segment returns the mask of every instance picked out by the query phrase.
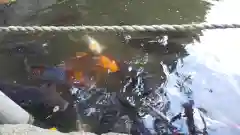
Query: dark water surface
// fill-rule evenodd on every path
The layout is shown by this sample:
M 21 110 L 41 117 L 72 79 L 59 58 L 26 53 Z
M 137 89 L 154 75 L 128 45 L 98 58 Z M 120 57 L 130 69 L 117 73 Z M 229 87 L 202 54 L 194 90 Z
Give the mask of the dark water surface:
M 171 108 L 174 113 L 180 111 L 180 104 L 186 100 L 185 91 L 191 91 L 191 98 L 193 98 L 196 106 L 206 109 L 209 117 L 208 124 L 213 134 L 238 134 L 240 131 L 238 124 L 240 124 L 240 109 L 237 107 L 240 102 L 240 84 L 239 59 L 240 41 L 237 36 L 240 31 L 234 29 L 232 30 L 224 30 L 198 31 L 191 33 L 168 33 L 168 39 L 167 44 L 157 42 L 156 36 L 163 36 L 165 33 L 125 33 L 125 35 L 130 35 L 132 40 L 125 42 L 123 36 L 118 36 L 110 33 L 102 34 L 97 33 L 93 34 L 96 39 L 107 48 L 104 53 L 109 54 L 120 60 L 125 60 L 135 62 L 135 66 L 143 65 L 141 61 L 145 61 L 144 68 L 157 78 L 151 83 L 154 85 L 166 84 L 164 86 L 169 94 L 172 104 Z M 193 0 L 183 0 L 181 1 L 171 0 L 73 0 L 65 1 L 60 4 L 54 4 L 60 1 L 51 0 L 19 0 L 17 3 L 8 8 L 3 9 L 2 16 L 5 20 L 0 24 L 5 25 L 73 25 L 105 25 L 142 24 L 146 25 L 157 24 L 176 24 L 206 22 L 215 23 L 240 23 L 240 21 L 237 17 L 240 11 L 237 5 L 239 4 L 238 0 L 224 0 L 220 1 L 214 0 L 209 1 Z M 44 42 L 48 44 L 49 55 L 45 56 L 41 56 L 29 57 L 31 63 L 54 65 L 75 54 L 76 51 L 83 51 L 87 49 L 79 43 L 75 42 L 68 37 L 70 35 L 78 39 L 85 33 L 38 33 L 33 35 L 19 34 L 1 34 L 1 47 L 5 47 L 11 41 L 10 45 L 14 45 L 18 42 L 26 42 L 33 41 L 41 46 Z M 19 83 L 28 83 L 26 74 L 23 68 L 23 58 L 19 56 L 0 55 L 0 77 L 2 80 L 15 81 Z M 186 81 L 186 76 L 190 76 L 190 80 Z M 180 83 L 184 88 L 179 88 Z

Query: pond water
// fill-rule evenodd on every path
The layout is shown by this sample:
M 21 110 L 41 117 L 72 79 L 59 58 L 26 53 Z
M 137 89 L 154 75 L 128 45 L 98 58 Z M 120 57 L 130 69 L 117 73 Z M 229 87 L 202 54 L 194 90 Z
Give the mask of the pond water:
M 185 93 L 180 91 L 176 84 L 183 84 L 186 90 L 191 90 L 191 98 L 194 99 L 195 106 L 206 109 L 207 115 L 213 120 L 208 123 L 213 134 L 221 134 L 236 135 L 240 133 L 240 109 L 237 107 L 240 102 L 240 64 L 238 64 L 240 38 L 237 36 L 240 32 L 238 29 L 229 29 L 225 30 L 212 30 L 196 31 L 193 33 L 168 33 L 168 45 L 161 44 L 156 41 L 156 36 L 166 35 L 163 33 L 125 33 L 125 35 L 132 36 L 130 42 L 126 43 L 122 36 L 107 33 L 102 34 L 96 33 L 92 34 L 97 40 L 107 48 L 104 53 L 112 55 L 115 58 L 120 60 L 135 61 L 145 57 L 147 61 L 144 66 L 146 70 L 155 75 L 155 79 L 152 83 L 155 85 L 163 84 L 169 96 L 172 103 L 171 110 L 176 113 L 180 110 L 180 104 L 187 99 Z M 170 0 L 104 0 L 100 1 L 94 0 L 74 0 L 61 2 L 54 0 L 21 0 L 7 8 L 1 7 L 4 15 L 2 25 L 73 25 L 105 25 L 142 24 L 146 25 L 157 24 L 172 24 L 195 23 L 205 22 L 214 23 L 240 23 L 238 16 L 240 9 L 238 8 L 239 0 L 212 0 L 208 1 L 198 0 L 184 0 L 180 1 Z M 39 33 L 34 35 L 20 34 L 15 35 L 7 34 L 1 34 L 1 48 L 10 44 L 14 46 L 17 42 L 25 42 L 32 41 L 38 45 L 47 44 L 49 55 L 43 56 L 33 56 L 29 57 L 31 63 L 54 65 L 75 54 L 76 51 L 83 51 L 87 49 L 70 39 L 69 35 L 80 38 L 85 33 L 79 33 Z M 1 65 L 0 78 L 9 81 L 15 81 L 19 83 L 28 83 L 27 77 L 23 67 L 23 56 L 18 56 L 0 55 Z M 190 81 L 184 82 L 186 76 L 190 77 Z M 153 43 L 148 41 L 153 39 Z

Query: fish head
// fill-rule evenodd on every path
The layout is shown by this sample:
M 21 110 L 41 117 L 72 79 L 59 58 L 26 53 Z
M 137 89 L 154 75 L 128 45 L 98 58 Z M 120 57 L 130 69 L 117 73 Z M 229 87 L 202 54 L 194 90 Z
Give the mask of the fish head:
M 92 53 L 96 55 L 100 55 L 103 51 L 105 48 L 105 47 L 98 42 L 94 38 L 89 36 L 90 35 L 85 35 L 82 37 L 83 41 L 85 41 L 89 49 Z

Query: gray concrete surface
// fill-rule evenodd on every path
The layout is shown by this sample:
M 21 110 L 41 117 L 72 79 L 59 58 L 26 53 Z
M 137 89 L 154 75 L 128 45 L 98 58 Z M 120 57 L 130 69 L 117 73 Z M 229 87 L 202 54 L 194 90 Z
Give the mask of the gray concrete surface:
M 34 126 L 26 124 L 19 124 L 15 125 L 5 124 L 4 125 L 0 125 L 0 135 L 96 135 L 96 134 L 88 132 L 81 131 L 81 132 L 62 133 L 57 131 L 47 130 L 49 129 L 44 129 Z M 125 134 L 115 133 L 107 133 L 105 134 L 102 135 L 123 135 Z
M 18 105 L 3 93 L 0 90 L 0 103 L 3 103 L 0 106 L 0 123 L 17 124 L 26 124 L 30 122 L 30 121 L 33 122 L 32 117 L 32 116 Z

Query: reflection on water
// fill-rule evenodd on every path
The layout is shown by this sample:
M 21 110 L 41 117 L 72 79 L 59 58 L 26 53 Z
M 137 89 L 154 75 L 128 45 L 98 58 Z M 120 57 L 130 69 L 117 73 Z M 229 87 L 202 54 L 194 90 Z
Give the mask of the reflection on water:
M 187 46 L 186 48 L 190 55 L 184 59 L 184 66 L 177 68 L 177 72 L 187 76 L 191 76 L 191 84 L 186 86 L 193 91 L 192 96 L 197 107 L 201 107 L 205 109 L 208 116 L 216 121 L 209 122 L 209 126 L 212 130 L 216 130 L 214 134 L 222 134 L 223 132 L 227 134 L 240 134 L 239 127 L 240 120 L 238 115 L 240 110 L 235 106 L 240 102 L 239 97 L 239 73 L 238 62 L 239 38 L 235 35 L 238 35 L 240 31 L 237 29 L 232 29 L 228 30 L 223 30 L 203 31 L 203 36 L 199 37 L 201 42 L 195 42 Z M 206 21 L 210 23 L 239 23 L 239 19 L 235 17 L 236 13 L 240 11 L 236 5 L 239 2 L 235 0 L 229 0 L 231 1 L 212 2 L 215 4 L 208 13 L 206 17 Z M 175 100 L 177 96 L 181 103 L 185 98 L 180 97 L 179 92 L 177 92 L 175 86 L 176 82 L 182 81 L 182 79 L 172 73 L 167 86 L 170 94 Z M 222 127 L 221 129 L 215 127 Z M 176 106 L 178 103 L 176 100 Z
M 93 34 L 100 43 L 106 45 L 107 49 L 104 53 L 109 54 L 122 61 L 127 61 L 135 67 L 144 67 L 153 77 L 149 87 L 161 86 L 166 88 L 171 100 L 171 109 L 173 113 L 177 113 L 180 109 L 180 104 L 189 98 L 194 99 L 195 106 L 203 109 L 212 120 L 207 123 L 215 133 L 238 134 L 237 126 L 240 122 L 238 115 L 240 111 L 234 105 L 240 102 L 239 92 L 240 83 L 238 57 L 239 30 L 233 30 L 216 30 L 188 33 L 117 33 L 116 35 L 110 34 Z M 177 1 L 171 0 L 105 0 L 101 1 L 93 0 L 67 0 L 59 4 L 55 4 L 56 0 L 30 0 L 24 0 L 9 8 L 5 9 L 7 16 L 6 20 L 7 25 L 33 24 L 52 25 L 111 25 L 134 24 L 177 24 L 199 22 L 222 23 L 239 23 L 238 14 L 239 10 L 238 6 L 239 2 L 235 0 L 212 1 L 190 0 Z M 38 33 L 31 36 L 23 34 L 13 35 L 8 34 L 4 36 L 1 46 L 5 46 L 6 41 L 13 41 L 11 44 L 15 45 L 14 41 L 20 42 L 32 40 L 36 40 L 35 43 L 40 45 L 47 43 L 50 54 L 46 56 L 30 57 L 31 62 L 49 64 L 58 64 L 64 59 L 75 54 L 76 51 L 82 51 L 86 49 L 78 42 L 69 39 L 69 34 L 75 37 L 80 37 L 83 33 Z M 14 80 L 18 82 L 26 82 L 26 76 L 23 72 L 22 61 L 22 56 L 14 57 L 0 56 L 1 64 L 1 79 Z M 126 36 L 130 38 L 126 42 Z M 167 41 L 164 40 L 167 36 Z

